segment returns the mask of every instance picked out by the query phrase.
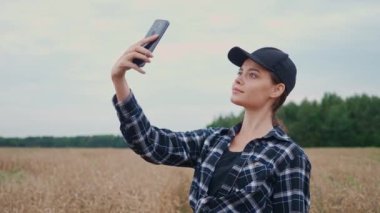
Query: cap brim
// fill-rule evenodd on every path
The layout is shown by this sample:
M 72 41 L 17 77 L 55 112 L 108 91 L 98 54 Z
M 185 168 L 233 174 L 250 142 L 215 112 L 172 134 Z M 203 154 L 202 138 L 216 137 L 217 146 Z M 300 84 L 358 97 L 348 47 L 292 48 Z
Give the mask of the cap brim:
M 231 48 L 229 52 L 228 53 L 228 59 L 234 64 L 239 67 L 241 67 L 245 60 L 249 58 L 250 59 L 257 63 L 266 69 L 271 70 L 271 69 L 266 66 L 259 58 L 252 55 L 246 51 L 241 48 L 236 46 L 236 47 Z
M 242 49 L 239 47 L 232 47 L 228 53 L 228 59 L 234 64 L 239 67 L 241 67 L 241 66 L 248 57 L 249 59 L 249 55 L 251 55 L 246 51 Z

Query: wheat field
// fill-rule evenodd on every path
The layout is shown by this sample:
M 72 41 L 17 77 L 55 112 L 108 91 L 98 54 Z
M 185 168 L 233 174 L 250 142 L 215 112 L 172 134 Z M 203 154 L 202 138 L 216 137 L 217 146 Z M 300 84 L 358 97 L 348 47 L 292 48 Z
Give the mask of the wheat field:
M 0 148 L 0 212 L 192 212 L 189 206 L 187 198 L 193 173 L 193 169 L 150 164 L 128 149 L 54 149 L 32 148 Z M 380 212 L 380 148 L 311 148 L 306 150 L 312 163 L 311 194 L 312 203 L 311 212 Z

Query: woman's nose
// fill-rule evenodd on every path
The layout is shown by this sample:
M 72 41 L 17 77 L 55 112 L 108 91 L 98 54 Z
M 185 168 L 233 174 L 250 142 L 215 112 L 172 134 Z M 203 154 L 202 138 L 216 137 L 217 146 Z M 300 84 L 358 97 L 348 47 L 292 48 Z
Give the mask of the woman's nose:
M 242 75 L 238 75 L 235 80 L 236 83 L 239 84 L 243 84 L 244 82 L 242 78 Z

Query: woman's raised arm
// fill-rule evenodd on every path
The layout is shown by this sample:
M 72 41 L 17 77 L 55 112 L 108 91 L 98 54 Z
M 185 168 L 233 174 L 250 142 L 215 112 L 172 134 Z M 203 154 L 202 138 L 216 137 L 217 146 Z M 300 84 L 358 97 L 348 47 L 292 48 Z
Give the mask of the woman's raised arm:
M 198 160 L 204 143 L 207 137 L 211 135 L 216 130 L 213 128 L 207 128 L 184 132 L 175 132 L 168 129 L 163 129 L 153 126 L 146 117 L 129 87 L 125 77 L 126 70 L 133 69 L 143 74 L 146 72 L 132 62 L 134 58 L 139 58 L 149 63 L 152 56 L 151 52 L 143 47 L 141 47 L 145 44 L 158 38 L 154 35 L 141 40 L 130 47 L 117 61 L 113 67 L 111 72 L 111 76 L 116 92 L 112 100 L 120 122 L 120 129 L 126 142 L 133 151 L 138 154 L 147 161 L 156 164 L 160 164 L 190 167 L 194 167 Z

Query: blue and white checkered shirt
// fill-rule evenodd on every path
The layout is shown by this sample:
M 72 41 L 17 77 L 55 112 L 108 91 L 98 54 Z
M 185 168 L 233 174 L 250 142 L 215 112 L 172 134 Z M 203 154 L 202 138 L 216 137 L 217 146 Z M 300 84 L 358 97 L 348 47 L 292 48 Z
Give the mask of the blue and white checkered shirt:
M 137 101 L 131 90 L 128 98 L 119 103 L 115 94 L 112 99 L 120 122 L 120 130 L 126 142 L 133 151 L 150 163 L 184 167 L 190 167 L 195 169 L 189 195 L 189 203 L 194 212 L 308 212 L 310 205 L 310 193 L 309 189 L 311 166 L 309 159 L 303 150 L 294 142 L 276 125 L 266 136 L 253 140 L 247 144 L 240 157 L 229 172 L 225 181 L 214 196 L 208 195 L 208 187 L 217 162 L 241 127 L 241 122 L 230 128 L 207 128 L 182 132 L 175 132 L 168 129 L 160 128 L 151 125 Z

